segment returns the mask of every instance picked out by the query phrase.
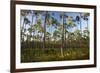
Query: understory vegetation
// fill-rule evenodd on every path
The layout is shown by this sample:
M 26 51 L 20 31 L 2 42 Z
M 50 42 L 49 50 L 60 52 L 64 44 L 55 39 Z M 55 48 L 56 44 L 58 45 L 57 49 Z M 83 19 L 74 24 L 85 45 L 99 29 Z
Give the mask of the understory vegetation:
M 52 48 L 52 49 L 49 48 L 44 50 L 36 48 L 37 49 L 27 48 L 25 49 L 21 52 L 22 54 L 21 58 L 22 60 L 20 61 L 25 62 L 37 62 L 52 61 L 56 61 L 71 60 L 82 60 L 89 59 L 89 49 L 87 48 L 77 48 L 79 49 L 75 48 L 68 48 L 64 49 L 63 55 L 64 54 L 62 57 L 60 53 L 60 48 L 56 49 Z

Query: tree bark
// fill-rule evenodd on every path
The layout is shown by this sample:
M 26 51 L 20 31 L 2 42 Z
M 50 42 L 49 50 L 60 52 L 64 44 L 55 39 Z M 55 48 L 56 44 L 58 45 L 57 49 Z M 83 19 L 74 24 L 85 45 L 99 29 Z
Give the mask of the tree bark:
M 63 56 L 63 50 L 64 44 L 63 46 L 64 42 L 64 14 L 63 12 L 62 19 L 62 27 L 63 25 L 62 34 L 62 40 L 61 51 L 61 55 L 63 58 L 64 54 Z
M 47 16 L 47 12 L 45 13 L 45 17 L 44 28 L 44 33 L 43 44 L 43 49 L 45 49 L 45 39 L 46 27 L 46 22 Z

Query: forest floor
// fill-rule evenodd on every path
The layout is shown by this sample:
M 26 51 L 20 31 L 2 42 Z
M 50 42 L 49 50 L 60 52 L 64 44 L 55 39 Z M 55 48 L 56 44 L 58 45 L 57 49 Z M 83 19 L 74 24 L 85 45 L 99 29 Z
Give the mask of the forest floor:
M 59 48 L 55 48 L 57 49 L 53 48 L 49 49 L 51 48 L 48 49 L 41 49 L 35 48 L 37 49 L 29 48 L 25 48 L 27 49 L 22 49 L 21 52 L 21 61 L 22 63 L 31 62 L 38 62 L 53 61 L 62 61 L 67 60 L 65 61 L 70 60 L 84 60 L 89 59 L 89 49 L 87 48 L 69 48 L 63 49 L 63 57 L 61 54 L 61 49 Z

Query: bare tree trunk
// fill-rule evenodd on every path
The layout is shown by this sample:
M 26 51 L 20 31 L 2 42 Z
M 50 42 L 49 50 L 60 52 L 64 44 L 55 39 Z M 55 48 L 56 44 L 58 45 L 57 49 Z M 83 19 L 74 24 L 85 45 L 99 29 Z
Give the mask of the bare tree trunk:
M 45 17 L 44 28 L 44 33 L 43 44 L 43 49 L 45 49 L 45 39 L 46 27 L 46 22 L 47 16 L 47 12 L 45 13 Z
M 23 22 L 23 26 L 22 27 L 23 33 L 25 33 L 24 26 L 24 20 Z M 24 34 L 23 36 L 23 39 L 22 39 L 24 43 Z
M 62 27 L 63 25 L 62 34 L 62 40 L 61 51 L 61 57 L 65 56 L 63 54 L 63 50 L 64 44 L 63 46 L 64 42 L 64 14 L 63 12 L 62 21 Z
M 82 36 L 82 29 L 81 18 L 81 12 L 80 15 L 80 35 L 79 46 L 81 49 L 81 44 L 82 44 L 81 40 Z

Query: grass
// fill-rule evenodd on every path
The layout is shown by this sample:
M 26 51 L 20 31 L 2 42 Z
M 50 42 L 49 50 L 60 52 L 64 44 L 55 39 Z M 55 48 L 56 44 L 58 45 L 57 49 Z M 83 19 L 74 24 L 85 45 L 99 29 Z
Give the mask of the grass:
M 27 49 L 22 49 L 21 52 L 21 62 L 25 63 L 26 62 L 37 62 L 52 61 L 56 61 L 71 60 L 82 60 L 89 59 L 89 49 L 87 48 L 69 48 L 63 49 L 63 56 L 61 56 L 60 49 L 61 48 L 54 49 L 56 48 L 52 49 L 54 48 L 50 49 L 51 48 L 47 49 L 37 49 L 39 48 L 35 49 L 31 48 L 25 48 Z

